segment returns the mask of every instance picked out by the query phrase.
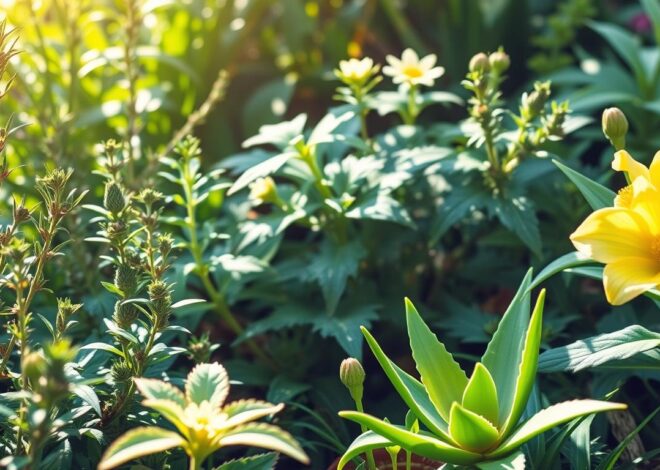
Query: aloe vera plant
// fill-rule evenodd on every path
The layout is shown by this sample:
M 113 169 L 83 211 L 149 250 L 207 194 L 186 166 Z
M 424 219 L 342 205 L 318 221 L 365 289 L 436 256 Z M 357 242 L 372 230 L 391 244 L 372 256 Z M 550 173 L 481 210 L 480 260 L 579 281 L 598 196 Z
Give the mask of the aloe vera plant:
M 342 411 L 339 415 L 369 429 L 357 438 L 349 447 L 339 463 L 340 470 L 354 457 L 374 449 L 396 445 L 416 454 L 451 464 L 487 468 L 494 462 L 505 459 L 518 468 L 525 459 L 519 447 L 534 437 L 552 428 L 581 416 L 603 411 L 626 409 L 624 404 L 587 399 L 567 401 L 546 408 L 524 422 L 520 422 L 534 383 L 538 361 L 545 291 L 541 291 L 530 317 L 531 269 L 502 319 L 480 362 L 476 364 L 470 378 L 429 328 L 410 301 L 406 300 L 407 326 L 413 358 L 421 377 L 421 382 L 404 371 L 388 358 L 374 338 L 366 329 L 362 331 L 371 349 L 394 387 L 411 411 L 428 430 L 417 433 L 362 412 Z

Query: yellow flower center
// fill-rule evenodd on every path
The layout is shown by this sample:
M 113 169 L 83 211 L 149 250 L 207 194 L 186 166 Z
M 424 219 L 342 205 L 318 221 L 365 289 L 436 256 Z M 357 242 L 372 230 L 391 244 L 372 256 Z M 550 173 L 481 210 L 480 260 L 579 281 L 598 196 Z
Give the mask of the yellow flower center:
M 632 185 L 629 185 L 622 188 L 618 191 L 617 196 L 615 201 L 615 205 L 619 207 L 629 208 L 632 202 L 633 192 Z
M 423 72 L 419 66 L 408 66 L 403 69 L 403 74 L 411 78 L 418 78 L 422 76 Z

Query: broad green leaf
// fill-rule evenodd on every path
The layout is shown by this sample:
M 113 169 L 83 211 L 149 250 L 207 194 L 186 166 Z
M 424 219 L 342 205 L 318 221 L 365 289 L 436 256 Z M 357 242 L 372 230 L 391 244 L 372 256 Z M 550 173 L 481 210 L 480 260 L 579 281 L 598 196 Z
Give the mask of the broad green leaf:
M 656 43 L 656 45 L 660 45 L 660 5 L 657 0 L 641 0 L 641 3 L 644 9 L 651 20 L 653 24 Z
M 270 470 L 274 469 L 278 459 L 278 453 L 268 453 L 266 454 L 261 454 L 237 459 L 226 462 L 217 467 L 213 470 Z
M 141 378 L 135 378 L 134 381 L 138 389 L 143 396 L 148 399 L 164 399 L 173 401 L 181 407 L 185 409 L 186 403 L 184 395 L 180 390 L 172 385 L 161 380 Z
M 539 359 L 539 370 L 543 372 L 571 371 L 576 372 L 588 368 L 601 366 L 611 361 L 623 360 L 644 352 L 660 347 L 660 334 L 650 331 L 639 325 L 632 325 L 619 331 L 599 335 L 576 342 L 566 346 L 552 349 L 544 352 Z
M 140 457 L 152 454 L 159 453 L 172 448 L 185 445 L 186 443 L 181 436 L 171 431 L 156 427 L 138 427 L 127 432 L 120 437 L 111 444 L 104 454 L 98 466 L 98 470 L 108 470 Z
M 207 400 L 213 407 L 220 407 L 225 401 L 229 391 L 229 380 L 225 369 L 218 363 L 202 364 L 198 365 L 191 371 L 186 380 L 185 393 L 187 401 L 199 404 Z
M 572 252 L 561 256 L 550 263 L 542 270 L 539 273 L 532 282 L 528 290 L 530 291 L 540 285 L 545 281 L 556 274 L 561 272 L 566 269 L 587 264 L 592 264 L 595 262 L 578 252 Z
M 264 423 L 248 423 L 240 426 L 230 431 L 219 440 L 220 447 L 238 445 L 252 446 L 275 451 L 286 455 L 305 464 L 309 463 L 309 459 L 300 445 L 290 434 L 276 426 L 271 425 Z
M 515 385 L 514 397 L 511 412 L 506 421 L 502 430 L 502 435 L 506 437 L 510 431 L 517 425 L 524 411 L 533 387 L 537 369 L 540 345 L 542 334 L 542 322 L 545 297 L 545 290 L 542 290 L 539 295 L 527 330 L 521 360 L 517 362 L 519 369 Z
M 517 452 L 500 460 L 475 464 L 479 470 L 526 470 L 526 458 L 524 452 Z
M 639 85 L 644 87 L 648 80 L 645 72 L 642 58 L 640 54 L 641 46 L 640 41 L 633 35 L 629 32 L 618 26 L 613 24 L 590 21 L 587 24 L 602 37 L 606 40 L 609 44 L 618 54 L 622 60 L 628 64 L 634 73 Z
M 645 426 L 653 420 L 660 410 L 660 406 L 650 414 L 631 432 L 626 435 L 626 436 L 608 456 L 603 460 L 601 462 L 597 468 L 597 470 L 612 470 L 620 457 L 629 444 Z
M 290 121 L 286 121 L 275 124 L 268 124 L 262 125 L 259 129 L 259 133 L 243 142 L 243 147 L 251 147 L 256 145 L 271 144 L 281 149 L 286 148 L 293 139 L 302 134 L 307 118 L 306 114 L 300 114 Z
M 557 426 L 582 416 L 600 412 L 627 409 L 625 404 L 594 400 L 588 399 L 583 400 L 575 400 L 564 402 L 548 407 L 535 415 L 514 431 L 502 445 L 489 454 L 489 457 L 496 457 L 503 456 L 517 449 L 523 444 L 537 435 Z
M 326 142 L 328 137 L 343 124 L 353 119 L 356 115 L 354 110 L 347 106 L 340 106 L 330 110 L 322 119 L 321 119 L 312 132 L 308 140 L 308 145 L 315 145 L 319 143 Z
M 529 324 L 530 306 L 530 295 L 528 291 L 531 282 L 532 270 L 530 269 L 527 273 L 507 310 L 501 320 L 480 362 L 487 368 L 496 384 L 499 406 L 499 423 L 505 423 L 510 415 L 514 404 L 515 390 L 519 374 L 525 339 Z
M 123 358 L 124 356 L 123 352 L 111 345 L 106 343 L 100 342 L 95 342 L 83 346 L 78 349 L 83 350 L 101 350 L 105 351 L 110 352 L 118 356 Z
M 392 442 L 372 431 L 367 431 L 356 438 L 350 445 L 341 458 L 337 466 L 337 470 L 342 470 L 346 464 L 359 455 L 375 449 L 383 448 L 392 445 Z
M 353 411 L 342 411 L 338 414 L 344 418 L 348 419 L 364 426 L 387 439 L 393 443 L 415 454 L 432 459 L 439 460 L 449 463 L 458 464 L 472 464 L 482 459 L 482 455 L 455 447 L 434 437 L 429 436 L 421 433 L 417 434 L 409 431 L 402 427 L 393 425 L 367 414 Z
M 226 405 L 222 409 L 222 413 L 227 414 L 227 419 L 222 426 L 228 429 L 241 424 L 256 420 L 260 418 L 278 413 L 284 408 L 283 404 L 276 405 L 263 401 L 248 399 L 246 400 L 239 400 Z
M 73 393 L 79 397 L 85 402 L 91 406 L 97 414 L 98 416 L 102 416 L 102 412 L 100 402 L 98 397 L 96 393 L 93 388 L 88 385 L 82 384 L 73 384 L 71 389 Z
M 490 373 L 481 363 L 477 363 L 464 391 L 461 403 L 463 407 L 485 418 L 494 426 L 498 427 L 499 409 L 496 386 Z
M 602 208 L 613 206 L 613 202 L 616 195 L 613 191 L 572 169 L 556 160 L 552 161 L 576 186 L 585 198 L 587 202 L 594 211 Z
M 438 412 L 429 397 L 423 384 L 402 370 L 389 359 L 382 350 L 380 346 L 370 333 L 363 326 L 362 331 L 367 343 L 387 376 L 405 403 L 428 428 L 444 440 L 451 442 L 451 438 L 448 434 L 447 423 Z
M 268 176 L 276 172 L 292 158 L 296 157 L 298 154 L 295 152 L 285 152 L 272 157 L 265 161 L 253 166 L 246 171 L 239 177 L 228 191 L 226 195 L 231 195 L 247 187 L 251 183 L 260 178 Z
M 477 452 L 482 452 L 490 448 L 498 440 L 499 434 L 499 430 L 485 418 L 471 411 L 466 409 L 458 403 L 454 402 L 451 409 L 450 415 L 449 428 L 450 434 L 455 441 L 462 448 Z
M 381 191 L 371 197 L 355 204 L 345 214 L 347 218 L 362 220 L 376 220 L 397 223 L 415 229 L 415 225 L 404 206 L 395 199 Z
M 419 314 L 410 300 L 406 299 L 406 313 L 408 333 L 413 356 L 415 362 L 423 383 L 431 400 L 444 420 L 448 422 L 452 403 L 456 402 L 460 403 L 468 380 L 465 373 L 444 346 L 431 331 Z
M 143 407 L 150 408 L 157 412 L 164 418 L 169 421 L 187 438 L 189 438 L 189 428 L 182 420 L 185 413 L 185 409 L 172 400 L 164 399 L 147 399 L 142 402 Z
M 482 188 L 474 188 L 471 186 L 466 186 L 453 189 L 439 207 L 439 212 L 434 221 L 431 228 L 429 244 L 433 245 L 455 224 L 468 214 L 482 207 L 488 203 L 490 197 L 487 193 L 483 192 Z
M 495 198 L 491 200 L 490 206 L 492 210 L 504 226 L 515 233 L 535 255 L 540 257 L 542 245 L 541 237 L 538 225 L 538 220 L 535 209 L 530 199 L 525 196 L 517 196 L 505 198 Z

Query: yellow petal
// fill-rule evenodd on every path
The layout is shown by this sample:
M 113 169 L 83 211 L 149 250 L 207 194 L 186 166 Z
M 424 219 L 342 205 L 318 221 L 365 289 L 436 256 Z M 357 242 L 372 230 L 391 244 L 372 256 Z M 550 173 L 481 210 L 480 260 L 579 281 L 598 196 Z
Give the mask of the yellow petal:
M 652 162 L 650 166 L 650 178 L 653 185 L 660 189 L 660 151 L 655 153 L 655 154 Z
M 648 227 L 651 234 L 656 236 L 660 235 L 660 191 L 647 179 L 639 177 L 632 182 L 633 194 L 632 201 L 630 209 L 643 217 Z
M 624 258 L 613 263 L 607 264 L 604 270 L 604 285 L 607 301 L 614 305 L 620 305 L 627 302 L 649 290 L 657 287 L 660 283 L 660 264 L 657 260 L 649 258 Z
M 649 169 L 645 166 L 637 161 L 625 150 L 622 150 L 615 153 L 612 163 L 612 168 L 617 171 L 627 172 L 631 182 L 640 176 L 642 176 L 647 179 L 650 179 Z
M 651 244 L 651 239 L 647 225 L 640 215 L 631 210 L 618 207 L 611 207 L 598 210 L 591 214 L 587 218 L 570 237 L 576 249 L 586 256 L 602 263 L 609 263 L 623 258 L 634 257 L 648 257 Z

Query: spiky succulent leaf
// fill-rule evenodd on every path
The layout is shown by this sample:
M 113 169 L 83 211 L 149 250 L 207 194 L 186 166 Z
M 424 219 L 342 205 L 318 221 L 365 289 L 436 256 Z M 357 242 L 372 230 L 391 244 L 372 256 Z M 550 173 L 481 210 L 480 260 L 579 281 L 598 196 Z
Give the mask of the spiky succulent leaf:
M 461 401 L 463 393 L 468 382 L 466 374 L 445 347 L 430 330 L 408 298 L 406 300 L 406 313 L 408 332 L 413 356 L 422 381 L 432 402 L 445 421 L 449 419 L 452 403 Z
M 539 412 L 517 428 L 498 448 L 488 454 L 489 457 L 499 457 L 504 456 L 517 449 L 526 442 L 538 435 L 554 427 L 585 415 L 606 411 L 619 410 L 628 408 L 625 404 L 594 400 L 586 399 L 568 401 L 553 405 Z
M 126 433 L 113 442 L 104 454 L 98 467 L 98 470 L 108 470 L 140 457 L 152 454 L 159 453 L 172 448 L 186 445 L 185 440 L 177 434 L 171 431 L 156 427 L 138 427 Z
M 525 339 L 524 348 L 522 354 L 522 359 L 519 364 L 519 371 L 514 390 L 514 398 L 510 414 L 507 419 L 502 430 L 502 434 L 505 438 L 511 430 L 517 425 L 524 411 L 533 387 L 537 369 L 540 345 L 542 334 L 542 323 L 545 295 L 545 290 L 542 290 L 539 295 L 532 315 Z
M 485 418 L 494 426 L 498 427 L 498 419 L 499 409 L 496 386 L 491 375 L 483 364 L 477 363 L 467 385 L 463 394 L 462 403 L 463 407 Z
M 392 442 L 376 433 L 372 431 L 367 431 L 356 438 L 351 444 L 341 458 L 337 466 L 337 470 L 342 470 L 347 463 L 357 456 L 366 452 L 376 449 L 378 449 L 393 445 Z
M 389 379 L 405 403 L 426 426 L 434 433 L 447 442 L 451 442 L 451 438 L 448 433 L 447 424 L 439 414 L 429 397 L 423 384 L 402 370 L 389 359 L 382 350 L 380 346 L 366 328 L 362 327 L 361 329 L 368 345 Z
M 499 432 L 486 418 L 466 409 L 458 403 L 456 401 L 452 406 L 450 414 L 449 430 L 451 435 L 455 442 L 463 448 L 476 452 L 482 452 L 492 447 L 499 437 Z
M 200 404 L 204 401 L 208 401 L 213 407 L 220 407 L 226 399 L 229 392 L 229 381 L 225 368 L 218 363 L 198 364 L 189 374 L 186 381 L 185 391 L 186 399 L 190 402 Z
M 499 405 L 499 417 L 498 422 L 505 423 L 512 411 L 516 384 L 519 373 L 525 338 L 529 323 L 530 313 L 530 296 L 528 289 L 531 282 L 532 270 L 530 269 L 523 280 L 517 292 L 499 324 L 497 329 L 484 354 L 481 361 L 489 371 L 496 385 Z
M 480 454 L 459 448 L 438 439 L 425 433 L 414 433 L 409 431 L 402 427 L 393 425 L 367 414 L 353 411 L 343 411 L 339 413 L 341 417 L 351 420 L 365 426 L 369 429 L 389 440 L 394 444 L 421 456 L 450 463 L 463 465 L 470 464 L 480 461 L 482 457 Z

